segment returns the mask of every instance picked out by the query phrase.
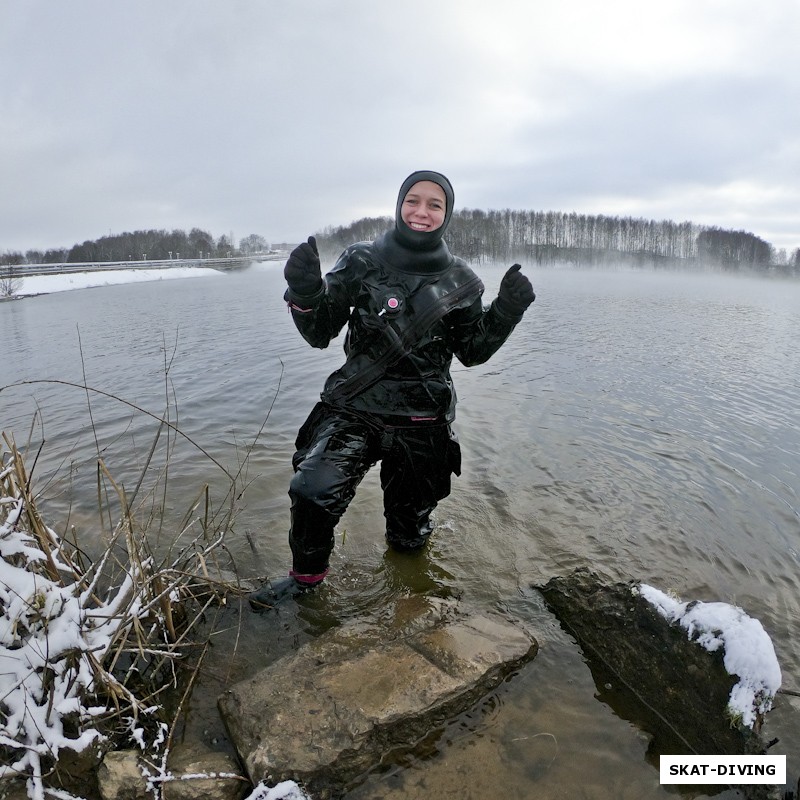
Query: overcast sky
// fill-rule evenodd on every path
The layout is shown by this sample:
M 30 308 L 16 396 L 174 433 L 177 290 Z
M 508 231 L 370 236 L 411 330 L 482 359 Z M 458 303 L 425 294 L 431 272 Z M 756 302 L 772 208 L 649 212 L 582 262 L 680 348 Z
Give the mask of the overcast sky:
M 399 183 L 414 169 L 439 169 L 452 179 L 458 208 L 511 208 L 637 216 L 748 230 L 780 248 L 800 248 L 800 2 L 796 0 L 403 0 L 135 0 L 0 0 L 0 251 L 67 246 L 112 233 L 147 228 L 204 228 L 215 236 L 261 234 L 270 242 L 300 240 L 316 230 L 367 216 L 393 213 Z

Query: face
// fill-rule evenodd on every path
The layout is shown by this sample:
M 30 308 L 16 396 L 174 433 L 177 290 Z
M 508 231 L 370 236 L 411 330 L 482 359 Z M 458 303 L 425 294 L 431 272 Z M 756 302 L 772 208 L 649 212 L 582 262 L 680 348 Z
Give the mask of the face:
M 446 199 L 444 191 L 439 185 L 431 181 L 420 181 L 412 186 L 408 191 L 401 206 L 401 219 L 413 230 L 425 232 L 435 230 L 442 226 L 446 212 Z

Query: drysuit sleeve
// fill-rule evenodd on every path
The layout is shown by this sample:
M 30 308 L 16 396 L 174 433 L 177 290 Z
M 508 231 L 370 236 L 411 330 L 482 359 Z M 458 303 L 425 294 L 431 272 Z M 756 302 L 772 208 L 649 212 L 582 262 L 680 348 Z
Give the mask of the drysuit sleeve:
M 349 247 L 338 259 L 333 269 L 324 276 L 322 288 L 312 296 L 300 296 L 288 288 L 284 296 L 295 324 L 302 337 L 313 347 L 323 349 L 336 337 L 348 321 L 353 303 L 353 287 L 358 269 L 358 260 L 354 258 Z
M 456 309 L 448 315 L 450 344 L 453 353 L 462 364 L 469 367 L 484 363 L 495 354 L 508 338 L 515 327 L 522 317 L 509 315 L 498 308 L 496 299 L 489 308 L 484 308 L 481 299 L 477 298 L 470 306 L 462 309 Z

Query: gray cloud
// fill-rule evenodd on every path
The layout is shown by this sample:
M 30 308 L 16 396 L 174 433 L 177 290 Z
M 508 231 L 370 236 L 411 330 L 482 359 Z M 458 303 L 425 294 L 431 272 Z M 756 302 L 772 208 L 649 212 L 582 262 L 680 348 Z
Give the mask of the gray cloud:
M 800 57 L 794 40 L 800 13 L 794 0 L 777 0 L 766 10 L 738 0 L 714 11 L 682 0 L 657 9 L 629 0 L 611 0 L 601 8 L 574 0 L 561 4 L 497 0 L 489 6 L 469 0 L 383 4 L 359 0 L 337 3 L 269 0 L 142 2 L 120 5 L 91 0 L 52 3 L 0 1 L 0 153 L 4 175 L 0 188 L 0 250 L 63 246 L 116 231 L 147 227 L 204 227 L 216 235 L 259 233 L 272 240 L 297 240 L 322 227 L 392 210 L 396 189 L 407 173 L 419 167 L 442 169 L 455 181 L 457 205 L 484 208 L 537 208 L 667 218 L 748 229 L 780 247 L 800 247 L 800 129 L 797 104 Z

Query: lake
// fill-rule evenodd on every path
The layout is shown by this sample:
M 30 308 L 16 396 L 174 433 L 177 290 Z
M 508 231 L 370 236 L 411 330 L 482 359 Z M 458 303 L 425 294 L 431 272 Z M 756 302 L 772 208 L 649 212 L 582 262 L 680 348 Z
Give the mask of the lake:
M 235 637 L 220 637 L 214 673 L 205 678 L 189 728 L 219 747 L 225 742 L 213 712 L 213 697 L 228 683 L 326 628 L 363 614 L 392 615 L 399 599 L 415 593 L 457 594 L 465 606 L 511 614 L 534 633 L 542 647 L 537 658 L 477 707 L 442 730 L 421 754 L 370 776 L 349 798 L 476 797 L 669 798 L 677 788 L 661 786 L 645 733 L 601 700 L 583 657 L 531 588 L 583 566 L 608 579 L 643 581 L 682 598 L 734 603 L 761 621 L 774 643 L 787 689 L 800 690 L 800 386 L 800 283 L 709 275 L 528 269 L 538 298 L 503 349 L 486 365 L 452 370 L 460 401 L 455 425 L 463 449 L 463 473 L 437 511 L 433 543 L 422 557 L 400 558 L 386 552 L 377 468 L 368 475 L 339 527 L 330 578 L 312 606 L 268 621 L 243 610 Z M 71 526 L 87 551 L 100 545 L 95 461 L 99 452 L 112 475 L 130 491 L 146 468 L 143 487 L 169 462 L 167 492 L 138 495 L 147 512 L 166 520 L 154 548 L 167 548 L 174 528 L 206 484 L 211 486 L 212 512 L 224 513 L 232 474 L 241 495 L 227 545 L 243 578 L 285 574 L 288 564 L 288 490 L 295 433 L 318 397 L 325 376 L 342 361 L 341 338 L 324 351 L 313 350 L 300 339 L 283 302 L 282 265 L 272 263 L 218 276 L 71 291 L 0 303 L 0 386 L 16 385 L 0 392 L 0 427 L 35 452 L 43 441 L 34 475 L 48 523 L 60 532 Z M 768 735 L 781 738 L 771 753 L 788 753 L 787 777 L 800 775 L 798 699 L 780 695 L 768 722 Z M 491 300 L 506 267 L 477 264 Z M 162 430 L 154 460 L 147 461 L 162 415 L 175 427 Z M 682 796 L 706 797 L 687 786 Z

